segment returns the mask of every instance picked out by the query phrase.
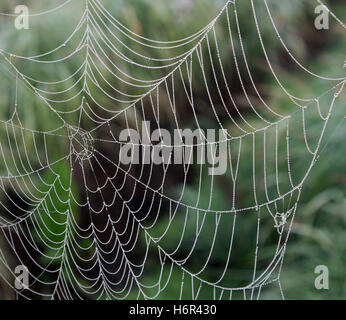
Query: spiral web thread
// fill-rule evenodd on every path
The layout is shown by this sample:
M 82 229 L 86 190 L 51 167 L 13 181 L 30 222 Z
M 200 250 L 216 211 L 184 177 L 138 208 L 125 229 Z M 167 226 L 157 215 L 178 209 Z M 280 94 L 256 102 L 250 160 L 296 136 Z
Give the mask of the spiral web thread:
M 183 39 L 172 41 L 161 41 L 149 39 L 136 33 L 117 20 L 101 0 L 86 0 L 79 22 L 64 42 L 48 52 L 32 56 L 22 56 L 1 49 L 2 64 L 15 78 L 15 101 L 12 116 L 0 122 L 2 132 L 0 140 L 1 196 L 0 226 L 3 246 L 9 251 L 0 250 L 1 278 L 23 298 L 78 299 L 149 299 L 162 298 L 173 282 L 180 281 L 179 290 L 172 293 L 177 299 L 230 299 L 236 294 L 245 299 L 257 299 L 266 285 L 277 285 L 282 295 L 280 273 L 288 239 L 303 186 L 317 160 L 327 125 L 345 84 L 346 77 L 328 77 L 316 74 L 304 66 L 286 44 L 280 33 L 267 0 L 261 2 L 267 13 L 278 41 L 287 55 L 303 74 L 323 82 L 326 90 L 313 97 L 301 97 L 293 95 L 271 61 L 257 16 L 257 3 L 251 0 L 251 14 L 262 53 L 272 77 L 293 109 L 287 114 L 270 104 L 257 85 L 251 71 L 252 65 L 238 16 L 238 1 L 227 1 L 217 16 L 199 31 Z M 204 117 L 210 117 L 227 132 L 228 168 L 225 176 L 207 176 L 205 165 L 180 164 L 121 165 L 118 155 L 122 142 L 117 138 L 120 124 L 143 133 L 142 121 L 149 121 L 153 128 L 183 128 L 184 117 L 194 119 L 194 128 L 202 128 L 200 102 L 195 100 L 194 85 L 196 77 L 205 85 Z M 58 125 L 50 130 L 39 130 L 26 127 L 19 115 L 19 92 L 29 89 Z M 24 68 L 28 65 L 52 71 L 76 58 L 79 66 L 63 77 L 58 71 L 54 80 L 37 79 Z M 243 258 L 238 248 L 243 241 L 251 241 L 251 266 L 242 282 L 237 280 L 240 273 L 233 272 L 233 263 Z M 13 256 L 17 263 L 34 265 L 30 271 L 30 285 L 25 291 L 14 288 Z M 310 158 L 301 175 L 295 174 L 292 164 L 292 144 L 298 144 Z M 269 224 L 275 243 L 269 259 L 261 250 L 266 239 L 261 230 Z M 220 207 L 217 186 L 221 178 L 227 184 L 229 208 Z M 231 57 L 226 57 L 220 49 L 219 28 L 226 26 Z M 217 144 L 202 136 L 194 143 L 188 144 L 181 139 L 181 144 L 192 150 L 197 146 L 212 146 L 216 156 Z M 245 113 L 228 76 L 235 75 L 247 109 Z M 308 134 L 310 112 L 320 127 L 320 134 L 314 138 Z M 69 0 L 56 7 L 30 16 L 38 18 L 70 6 Z M 181 175 L 181 183 L 177 190 L 171 190 L 169 182 L 173 175 Z M 222 244 L 223 265 L 215 267 L 213 263 L 215 257 Z M 198 180 L 196 191 L 188 187 L 193 171 Z M 239 173 L 247 170 L 248 181 L 239 187 Z M 290 132 L 292 122 L 300 122 L 300 132 Z M 137 69 L 147 72 L 147 77 L 136 78 Z M 346 28 L 340 19 L 332 13 L 340 28 Z M 251 221 L 252 230 L 244 230 L 245 221 Z M 233 66 L 231 71 L 224 66 L 226 58 Z M 61 146 L 60 157 L 54 156 L 57 146 Z M 147 56 L 144 49 L 149 49 L 157 55 Z M 247 201 L 241 199 L 244 192 L 250 195 Z M 158 273 L 152 273 L 153 265 L 157 266 Z M 206 65 L 212 72 L 206 75 Z

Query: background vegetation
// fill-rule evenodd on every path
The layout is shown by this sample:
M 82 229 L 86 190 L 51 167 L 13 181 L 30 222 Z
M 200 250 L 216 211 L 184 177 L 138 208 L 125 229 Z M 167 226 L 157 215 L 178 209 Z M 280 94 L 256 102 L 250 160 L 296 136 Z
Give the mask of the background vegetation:
M 282 275 L 282 283 L 286 299 L 346 299 L 346 176 L 345 165 L 346 147 L 345 101 L 344 96 L 335 113 L 323 144 L 324 148 L 320 159 L 305 184 L 287 249 Z M 318 74 L 331 75 L 340 74 L 341 62 L 345 58 L 346 46 L 344 29 L 331 19 L 329 31 L 317 31 L 313 28 L 315 1 L 290 0 L 292 1 L 270 1 L 276 11 L 280 27 L 286 43 L 302 59 L 302 63 Z M 136 32 L 155 39 L 177 39 L 188 35 L 194 30 L 198 30 L 214 17 L 225 1 L 183 0 L 176 1 L 138 0 L 112 1 L 112 12 L 126 25 Z M 11 26 L 13 20 L 1 18 L 0 47 L 12 52 L 24 52 L 28 55 L 49 50 L 65 39 L 67 30 L 75 24 L 76 18 L 72 12 L 48 19 L 37 28 L 35 33 L 18 32 Z M 322 82 L 317 80 L 307 80 L 300 75 L 289 62 L 274 34 L 268 17 L 264 11 L 259 13 L 265 41 L 273 62 L 290 88 L 294 88 L 295 92 L 310 96 L 323 91 Z M 261 67 L 265 62 L 259 45 L 256 31 L 251 23 L 247 23 L 248 7 L 241 5 L 239 14 L 242 24 L 247 52 L 251 52 L 251 58 L 258 66 L 254 74 L 255 80 L 264 95 L 285 113 L 293 107 L 283 99 L 281 90 L 268 72 L 261 72 Z M 19 110 L 20 117 L 24 126 L 44 130 L 56 127 L 57 123 L 43 119 L 51 119 L 48 111 L 30 94 L 24 95 L 25 107 Z M 0 84 L 0 120 L 9 119 L 13 104 L 13 82 L 4 80 Z M 316 265 L 328 265 L 330 277 L 330 290 L 316 290 L 314 286 L 315 277 L 314 270 Z M 225 57 L 229 51 L 225 24 L 217 26 L 222 52 Z M 229 207 L 226 188 L 219 186 L 215 191 L 220 209 Z M 341 1 L 329 1 L 330 6 L 341 18 L 346 17 L 346 5 Z M 173 275 L 175 285 L 169 287 L 162 298 L 172 298 L 180 285 L 180 275 Z M 266 299 L 281 298 L 277 288 L 269 288 L 261 297 Z M 199 78 L 195 85 L 196 96 L 200 93 L 200 100 L 205 101 L 203 81 Z M 67 63 L 57 70 L 50 70 L 44 72 L 58 72 L 62 74 L 69 74 L 73 66 Z M 1 12 L 11 11 L 12 2 L 5 2 L 0 5 Z M 244 232 L 250 232 L 255 227 L 251 218 L 244 228 Z M 312 121 L 310 134 L 317 134 L 319 127 Z M 198 189 L 198 184 L 192 181 L 189 186 L 191 194 Z M 8 298 L 12 296 L 2 289 L 0 285 L 0 298 Z M 239 180 L 249 180 L 249 174 L 244 169 Z M 57 158 L 64 147 L 62 142 L 57 142 Z M 3 79 L 9 78 L 6 68 L 1 62 Z M 45 76 L 42 70 L 37 69 L 36 73 L 37 79 Z M 180 181 L 172 181 L 172 188 L 179 187 Z M 153 262 L 152 273 L 159 273 L 158 268 Z M 217 125 L 206 120 L 206 126 L 212 127 Z M 245 252 L 247 243 L 243 240 L 243 245 Z M 211 77 L 211 70 L 207 70 L 207 74 Z M 139 78 L 147 76 L 138 73 Z M 1 175 L 6 168 L 0 168 Z M 225 255 L 221 248 L 219 255 Z

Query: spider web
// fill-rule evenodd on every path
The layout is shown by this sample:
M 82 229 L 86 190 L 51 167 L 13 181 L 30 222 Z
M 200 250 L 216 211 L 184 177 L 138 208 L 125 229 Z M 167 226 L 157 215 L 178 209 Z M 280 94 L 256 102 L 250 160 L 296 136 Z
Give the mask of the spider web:
M 346 80 L 344 76 L 329 77 L 315 73 L 303 65 L 286 43 L 277 26 L 271 5 L 265 0 L 259 3 L 250 0 L 247 13 L 266 64 L 262 66 L 281 90 L 282 96 L 278 101 L 270 99 L 251 70 L 255 68 L 238 13 L 242 6 L 238 1 L 226 1 L 218 14 L 202 29 L 184 38 L 172 41 L 160 41 L 147 38 L 125 26 L 112 14 L 110 5 L 99 0 L 80 1 L 78 22 L 66 40 L 48 52 L 26 56 L 0 49 L 3 75 L 11 74 L 14 101 L 12 115 L 1 121 L 0 156 L 1 180 L 0 225 L 3 245 L 0 250 L 0 276 L 19 295 L 25 298 L 78 299 L 152 299 L 166 297 L 165 292 L 178 299 L 231 299 L 236 294 L 245 299 L 260 298 L 262 290 L 267 285 L 277 285 L 282 295 L 280 276 L 287 243 L 303 186 L 318 159 L 323 139 Z M 140 148 L 143 157 L 156 146 L 173 150 L 183 146 L 191 160 L 198 145 L 211 150 L 213 160 L 222 144 L 227 146 L 227 171 L 225 175 L 209 175 L 208 166 L 189 161 L 179 164 L 122 164 L 118 155 L 124 142 L 118 140 L 121 129 L 131 129 L 150 134 L 150 130 L 165 128 L 170 131 L 187 128 L 202 129 L 211 124 L 210 119 L 226 133 L 223 141 L 211 142 L 206 135 L 189 142 L 181 138 L 178 144 L 167 145 L 161 141 L 156 145 L 141 141 Z M 317 94 L 295 93 L 277 69 L 262 30 L 263 22 L 258 19 L 258 10 L 265 10 L 276 41 L 307 82 L 312 78 L 320 81 L 325 89 Z M 30 265 L 30 286 L 24 290 L 14 288 L 14 265 Z M 34 100 L 42 117 L 29 122 L 25 107 L 27 99 Z M 69 0 L 53 8 L 29 16 L 34 18 L 57 12 L 71 5 Z M 196 83 L 204 85 L 203 102 L 195 93 Z M 337 16 L 330 12 L 343 31 L 345 26 Z M 319 135 L 312 135 L 308 129 L 313 126 L 319 129 Z M 220 185 L 226 186 L 227 194 L 221 195 Z M 242 242 L 251 243 L 245 250 Z M 219 36 L 221 29 L 228 37 Z M 171 182 L 179 181 L 174 189 Z M 243 182 L 244 172 L 249 179 Z M 288 108 L 278 108 L 282 103 Z

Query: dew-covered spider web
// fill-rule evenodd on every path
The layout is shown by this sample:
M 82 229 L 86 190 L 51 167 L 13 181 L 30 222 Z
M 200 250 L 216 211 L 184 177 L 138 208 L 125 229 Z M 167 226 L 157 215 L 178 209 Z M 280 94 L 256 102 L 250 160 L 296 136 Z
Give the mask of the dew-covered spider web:
M 328 59 L 340 67 L 337 72 L 321 72 L 308 68 L 309 64 L 286 36 L 292 30 L 278 6 L 279 0 L 221 1 L 218 13 L 199 29 L 178 39 L 166 40 L 150 39 L 146 32 L 151 26 L 126 25 L 126 18 L 118 17 L 116 1 L 82 0 L 78 1 L 50 1 L 32 8 L 29 15 L 30 29 L 18 31 L 15 43 L 7 47 L 9 34 L 2 30 L 0 39 L 1 93 L 10 92 L 12 98 L 1 102 L 0 137 L 0 275 L 3 282 L 20 297 L 31 299 L 153 299 L 160 298 L 183 299 L 259 299 L 267 286 L 275 286 L 283 297 L 280 277 L 286 247 L 304 184 L 319 158 L 326 134 L 333 126 L 330 119 L 337 113 L 344 117 L 344 103 L 341 99 L 345 83 L 344 57 L 329 55 Z M 227 159 L 227 171 L 221 175 L 210 175 L 210 166 L 190 160 L 182 163 L 150 164 L 121 163 L 119 155 L 123 143 L 118 136 L 125 129 L 132 129 L 145 135 L 156 129 L 168 130 L 223 129 L 226 134 L 224 141 L 212 142 L 205 136 L 196 136 L 191 140 L 181 137 L 179 144 L 167 144 L 158 137 L 155 143 L 142 141 L 138 147 L 143 158 L 157 146 L 173 155 L 175 148 L 185 146 L 185 155 L 196 159 L 198 146 L 210 147 L 214 155 Z M 15 265 L 26 265 L 29 272 L 29 287 L 20 290 L 15 287 Z M 340 34 L 345 32 L 345 25 L 337 15 L 328 10 L 331 21 Z M 0 14 L 1 24 L 9 27 L 16 15 L 4 12 Z M 39 44 L 29 41 L 29 33 L 45 30 Z M 271 95 L 268 79 L 275 84 L 276 96 Z M 286 2 L 300 10 L 300 0 Z M 287 63 L 278 64 L 278 51 Z M 221 143 L 227 144 L 227 152 L 221 154 Z M 313 6 L 321 5 L 321 1 L 310 1 Z M 55 35 L 60 28 L 60 41 Z

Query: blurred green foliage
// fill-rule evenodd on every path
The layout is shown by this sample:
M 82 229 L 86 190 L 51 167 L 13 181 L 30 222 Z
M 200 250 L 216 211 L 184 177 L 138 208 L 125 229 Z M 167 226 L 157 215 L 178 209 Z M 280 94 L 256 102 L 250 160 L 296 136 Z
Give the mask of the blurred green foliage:
M 345 113 L 345 99 L 343 103 L 339 103 L 323 144 L 325 147 L 317 164 L 305 184 L 285 256 L 282 279 L 285 296 L 290 299 L 342 299 L 346 297 L 346 173 L 345 169 L 346 143 L 346 123 L 343 117 Z M 201 28 L 216 15 L 224 1 L 192 1 L 192 7 L 182 9 L 171 1 L 141 0 L 112 1 L 112 10 L 122 22 L 136 32 L 157 39 L 175 40 L 178 36 L 182 38 Z M 295 0 L 270 2 L 278 13 L 280 29 L 285 36 L 285 43 L 299 56 L 304 58 L 302 63 L 318 74 L 338 74 L 340 67 L 336 62 L 342 60 L 346 51 L 346 43 L 338 26 L 333 27 L 331 39 L 315 43 L 316 48 L 309 47 L 310 35 L 304 33 L 304 27 L 313 21 L 313 4 L 308 1 Z M 77 21 L 73 14 L 60 16 L 61 21 L 47 20 L 48 26 L 42 24 L 37 33 L 29 37 L 23 32 L 18 32 L 12 28 L 0 30 L 0 43 L 10 51 L 26 52 L 28 56 L 34 52 L 50 50 L 66 39 L 65 31 Z M 264 60 L 261 51 L 256 30 L 251 23 L 247 23 L 248 7 L 242 5 L 239 9 L 240 20 L 246 22 L 241 24 L 244 42 L 258 71 L 254 74 L 256 83 L 272 104 L 278 105 L 284 114 L 293 108 L 284 98 L 280 89 L 268 73 L 260 72 Z M 265 41 L 271 58 L 287 87 L 294 88 L 296 95 L 311 96 L 323 89 L 321 81 L 315 80 L 307 81 L 301 78 L 295 70 L 282 64 L 282 50 L 272 31 L 270 21 L 263 8 L 259 12 Z M 42 130 L 56 127 L 58 124 L 47 109 L 28 92 L 21 98 L 25 103 L 25 107 L 18 110 L 24 126 Z M 13 83 L 6 86 L 1 85 L 0 118 L 7 119 L 11 113 L 11 107 L 13 100 Z M 314 268 L 321 264 L 328 266 L 330 273 L 330 290 L 316 290 L 314 286 Z M 239 267 L 234 276 L 242 284 L 247 270 L 252 268 L 252 258 L 246 255 L 238 256 L 235 251 L 233 258 Z M 69 62 L 54 70 L 36 70 L 36 79 L 48 78 L 51 71 L 66 77 L 74 71 L 78 62 Z M 43 252 L 51 257 L 62 253 L 56 250 L 54 243 L 64 241 L 64 225 L 54 228 L 55 234 L 47 234 L 47 239 L 52 242 L 52 248 Z M 216 198 L 213 210 L 223 210 L 229 207 L 227 191 L 219 184 L 214 191 Z M 222 57 L 226 62 L 229 51 L 227 30 L 224 23 L 216 27 L 220 42 Z M 173 298 L 180 286 L 181 273 L 173 273 L 171 284 L 161 298 Z M 68 170 L 64 162 L 56 164 L 65 187 L 69 184 Z M 250 234 L 255 227 L 254 219 L 249 218 L 247 223 L 243 224 L 241 234 Z M 189 185 L 185 200 L 192 199 L 198 187 L 197 180 Z M 267 299 L 280 298 L 277 288 L 269 289 L 262 296 Z M 333 2 L 332 8 L 338 12 L 340 16 L 345 16 L 346 10 L 345 4 Z M 223 258 L 228 249 L 225 243 L 218 243 L 217 254 Z M 68 200 L 68 195 L 61 186 L 54 185 L 59 197 Z M 243 240 L 241 252 L 254 252 L 249 241 Z M 204 274 L 211 281 L 219 269 L 216 265 Z M 197 79 L 195 85 L 196 93 L 205 91 L 202 79 Z M 173 231 L 167 244 L 173 248 L 179 235 Z M 261 255 L 270 257 L 273 249 L 268 241 L 268 247 L 262 250 Z M 309 130 L 310 134 L 317 135 L 320 129 L 319 125 L 314 126 L 312 121 Z M 51 223 L 48 216 L 39 217 L 40 227 Z M 59 159 L 60 152 L 66 148 L 61 142 L 57 145 L 55 157 Z M 239 181 L 249 179 L 248 170 L 244 169 L 240 173 Z M 47 209 L 54 214 L 55 195 L 51 197 L 52 207 Z M 152 273 L 156 274 L 160 271 L 148 261 Z M 64 27 L 53 29 L 49 27 L 59 23 L 66 23 Z M 139 78 L 151 77 L 150 73 L 141 72 Z M 231 227 L 226 224 L 222 226 L 224 234 Z M 157 231 L 165 227 L 164 219 L 159 225 Z M 206 235 L 204 244 L 206 249 L 210 240 Z M 149 56 L 153 53 L 149 48 L 145 53 Z M 211 78 L 211 70 L 206 70 L 207 75 Z M 207 254 L 200 249 L 199 256 Z M 5 9 L 7 4 L 1 4 L 0 8 Z M 202 199 L 208 199 L 208 195 L 202 195 Z M 306 17 L 311 17 L 311 21 L 307 21 Z M 213 127 L 216 123 L 207 123 Z M 47 34 L 46 29 L 53 30 Z M 67 210 L 67 205 L 61 211 Z M 85 243 L 85 248 L 91 244 Z M 172 187 L 179 188 L 179 184 Z

